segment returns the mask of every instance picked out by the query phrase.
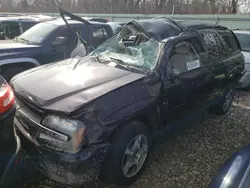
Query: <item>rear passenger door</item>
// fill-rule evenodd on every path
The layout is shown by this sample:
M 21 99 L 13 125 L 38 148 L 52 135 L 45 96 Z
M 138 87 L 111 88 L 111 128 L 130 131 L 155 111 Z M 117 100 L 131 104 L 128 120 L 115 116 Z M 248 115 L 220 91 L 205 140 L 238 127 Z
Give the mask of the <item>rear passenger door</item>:
M 204 40 L 205 45 L 207 49 L 207 58 L 209 62 L 207 63 L 211 64 L 213 69 L 215 73 L 214 87 L 216 90 L 218 94 L 227 86 L 229 81 L 228 80 L 233 74 L 231 73 L 235 71 L 234 69 L 237 67 L 236 64 L 240 64 L 240 59 L 241 54 L 239 53 L 237 44 L 228 44 L 234 41 L 229 41 L 230 37 L 226 31 L 224 31 L 206 30 L 208 31 L 204 31 L 200 32 L 202 37 Z M 224 40 L 224 39 L 228 41 L 224 41 Z
M 228 67 L 229 72 L 228 73 L 228 77 L 233 81 L 239 81 L 236 79 L 238 79 L 237 75 L 238 71 L 243 69 L 243 63 L 244 65 L 243 59 L 244 61 L 243 56 L 240 50 L 240 45 L 237 41 L 237 39 L 233 32 L 229 30 L 225 31 L 220 31 L 218 32 L 222 39 L 223 44 L 225 45 L 226 49 L 228 49 L 230 63 L 231 63 Z
M 207 63 L 212 66 L 213 71 L 215 74 L 215 78 L 213 82 L 215 92 L 219 94 L 220 93 L 222 88 L 226 81 L 227 73 L 227 67 L 232 63 L 230 59 L 229 60 L 229 55 L 227 50 L 223 44 L 220 37 L 216 31 L 214 30 L 206 30 L 201 32 L 200 33 L 202 38 L 203 38 L 207 54 Z

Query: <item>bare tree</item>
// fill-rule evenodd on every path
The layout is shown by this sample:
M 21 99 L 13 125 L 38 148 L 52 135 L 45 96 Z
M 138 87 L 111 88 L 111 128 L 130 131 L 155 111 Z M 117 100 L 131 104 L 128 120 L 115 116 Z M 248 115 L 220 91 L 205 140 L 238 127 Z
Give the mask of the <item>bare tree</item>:
M 239 11 L 239 7 L 248 0 L 118 0 L 53 0 L 0 0 L 0 11 L 3 12 L 56 12 L 57 10 L 56 4 L 72 12 L 91 13 L 129 13 L 158 14 L 171 14 L 174 6 L 175 13 L 178 14 L 235 14 Z

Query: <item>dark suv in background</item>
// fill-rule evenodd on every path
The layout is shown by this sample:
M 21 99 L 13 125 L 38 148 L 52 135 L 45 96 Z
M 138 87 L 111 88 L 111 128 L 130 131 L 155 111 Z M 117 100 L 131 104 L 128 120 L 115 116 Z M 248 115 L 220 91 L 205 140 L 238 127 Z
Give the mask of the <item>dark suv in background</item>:
M 23 72 L 12 79 L 11 83 L 19 108 L 16 113 L 14 121 L 14 126 L 16 133 L 21 140 L 22 146 L 33 161 L 34 166 L 45 175 L 57 181 L 68 184 L 80 184 L 98 177 L 113 184 L 126 185 L 135 181 L 143 170 L 150 154 L 153 140 L 163 133 L 175 130 L 179 127 L 186 127 L 197 118 L 190 118 L 200 114 L 208 109 L 219 115 L 227 114 L 233 99 L 235 86 L 244 73 L 244 58 L 240 49 L 239 43 L 232 31 L 224 27 L 183 21 L 176 21 L 165 18 L 157 18 L 148 20 L 132 21 L 124 25 L 119 33 L 101 45 L 88 56 L 69 59 L 57 63 L 46 65 Z
M 76 47 L 78 43 L 78 38 L 75 32 L 78 33 L 79 37 L 86 41 L 86 42 L 92 46 L 91 50 L 96 47 L 110 38 L 113 34 L 112 28 L 108 24 L 99 22 L 87 22 L 85 23 L 71 19 L 67 19 L 67 26 L 65 22 L 61 19 L 56 19 L 56 20 L 40 23 L 34 26 L 19 36 L 12 40 L 6 40 L 0 43 L 0 53 L 2 54 L 0 58 L 0 74 L 8 81 L 15 75 L 25 70 L 41 65 L 51 63 L 57 61 L 66 59 L 70 57 L 72 52 Z M 68 27 L 69 25 L 72 29 L 71 31 Z
M 41 15 L 6 15 L 4 16 L 0 15 L 0 40 L 12 39 L 21 34 L 33 26 L 41 22 L 52 20 L 53 18 L 49 16 Z

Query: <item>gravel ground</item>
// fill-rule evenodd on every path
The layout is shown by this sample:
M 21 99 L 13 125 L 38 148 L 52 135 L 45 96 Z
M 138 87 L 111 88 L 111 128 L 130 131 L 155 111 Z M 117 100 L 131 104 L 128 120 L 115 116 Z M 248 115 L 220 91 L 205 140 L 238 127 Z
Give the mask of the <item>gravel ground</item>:
M 135 188 L 139 187 L 146 188 L 160 188 L 158 187 L 175 188 L 194 188 L 192 187 L 201 188 L 206 187 L 214 174 L 219 167 L 231 154 L 239 149 L 243 146 L 250 143 L 250 93 L 242 91 L 238 91 L 235 96 L 235 99 L 232 107 L 226 116 L 207 115 L 205 122 L 194 128 L 178 132 L 169 139 L 156 145 L 153 152 L 150 165 L 140 179 L 133 185 L 128 188 Z M 73 188 L 69 186 L 64 186 L 47 179 L 26 185 L 21 188 Z M 101 182 L 97 182 L 85 185 L 81 187 L 94 188 L 114 188 L 114 186 L 106 185 Z

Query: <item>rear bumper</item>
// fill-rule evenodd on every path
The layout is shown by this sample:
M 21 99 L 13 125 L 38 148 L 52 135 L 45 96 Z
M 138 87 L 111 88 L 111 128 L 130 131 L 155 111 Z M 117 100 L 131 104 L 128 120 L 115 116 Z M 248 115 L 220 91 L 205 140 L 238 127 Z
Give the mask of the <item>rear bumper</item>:
M 46 176 L 58 182 L 69 185 L 81 185 L 84 183 L 97 180 L 99 176 L 100 168 L 109 149 L 109 144 L 101 144 L 93 146 L 83 149 L 77 153 L 71 154 L 60 152 L 53 151 L 42 148 L 37 146 L 28 139 L 24 135 L 22 131 L 19 126 L 14 123 L 14 128 L 17 136 L 20 138 L 21 142 L 22 148 L 25 152 L 27 156 L 32 162 L 32 163 L 36 169 Z

